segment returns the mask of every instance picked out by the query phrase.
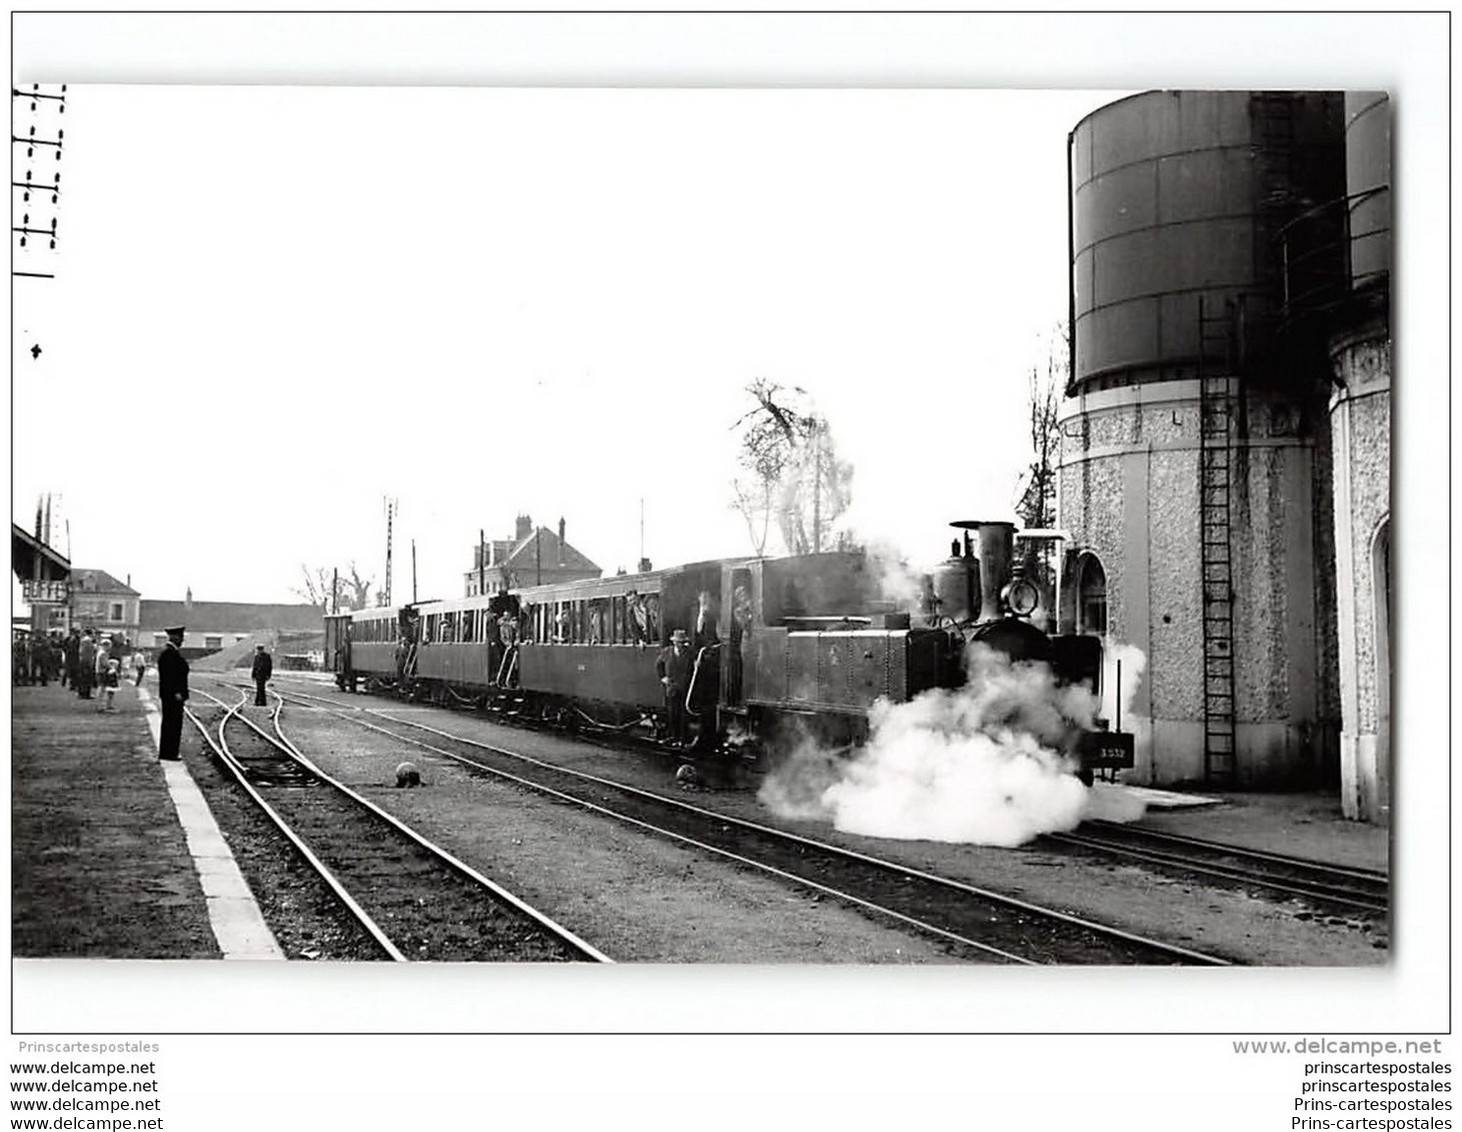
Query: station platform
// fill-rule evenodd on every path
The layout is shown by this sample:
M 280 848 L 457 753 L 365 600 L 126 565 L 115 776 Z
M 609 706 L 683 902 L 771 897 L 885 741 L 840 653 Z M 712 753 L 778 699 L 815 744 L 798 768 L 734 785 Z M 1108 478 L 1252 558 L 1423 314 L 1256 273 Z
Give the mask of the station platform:
M 59 684 L 12 687 L 12 953 L 15 958 L 89 958 L 178 959 L 278 957 L 233 860 L 183 762 L 160 762 L 155 744 L 157 710 L 148 691 L 126 682 L 116 692 L 113 712 L 101 712 L 102 698 L 83 699 Z M 197 740 L 185 723 L 184 744 Z
M 1321 792 L 1266 793 L 1234 791 L 1177 791 L 1100 783 L 1095 788 L 1120 795 L 1126 803 L 1139 803 L 1145 808 L 1134 825 L 1239 846 L 1345 866 L 1387 872 L 1390 855 L 1390 828 L 1348 820 L 1343 816 L 1338 796 Z

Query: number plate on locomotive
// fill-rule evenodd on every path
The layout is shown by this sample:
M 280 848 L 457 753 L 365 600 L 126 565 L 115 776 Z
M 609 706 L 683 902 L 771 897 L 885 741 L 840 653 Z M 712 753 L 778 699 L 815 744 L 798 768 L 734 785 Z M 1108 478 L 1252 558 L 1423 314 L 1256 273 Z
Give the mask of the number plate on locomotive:
M 1134 737 L 1130 732 L 1088 732 L 1082 736 L 1078 749 L 1082 765 L 1085 769 L 1125 769 L 1135 766 Z

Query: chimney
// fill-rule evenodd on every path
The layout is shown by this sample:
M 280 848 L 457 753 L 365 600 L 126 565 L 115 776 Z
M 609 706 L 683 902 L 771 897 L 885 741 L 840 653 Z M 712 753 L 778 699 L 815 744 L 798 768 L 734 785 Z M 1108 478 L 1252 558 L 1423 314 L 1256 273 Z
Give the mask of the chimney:
M 978 527 L 980 550 L 979 558 L 982 601 L 979 616 L 980 621 L 998 620 L 1003 614 L 1001 592 L 1011 580 L 1015 524 L 1007 522 L 981 522 Z
M 528 537 L 532 532 L 532 521 L 530 516 L 526 514 L 518 514 L 516 521 L 516 539 L 520 541 Z
M 191 609 L 192 605 L 192 595 L 191 588 L 189 587 L 185 589 L 185 602 L 184 600 L 185 609 Z
M 561 517 L 558 524 L 558 539 L 559 543 L 558 554 L 558 564 L 561 568 L 564 564 L 564 556 L 565 534 L 566 526 L 565 519 Z

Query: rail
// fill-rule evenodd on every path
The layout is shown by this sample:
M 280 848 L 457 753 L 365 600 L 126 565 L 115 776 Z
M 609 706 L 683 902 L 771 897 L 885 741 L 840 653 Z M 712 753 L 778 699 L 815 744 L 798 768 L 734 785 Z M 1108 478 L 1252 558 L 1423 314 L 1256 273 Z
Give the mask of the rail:
M 1382 240 L 1389 243 L 1391 232 L 1389 223 L 1369 228 L 1358 234 L 1353 231 L 1352 218 L 1357 206 L 1389 193 L 1390 185 L 1382 185 L 1332 200 L 1302 212 L 1280 228 L 1276 236 L 1280 254 L 1282 286 L 1280 320 L 1285 329 L 1340 308 L 1357 294 L 1376 290 L 1390 276 L 1389 255 L 1385 266 L 1355 271 L 1355 246 L 1362 241 Z

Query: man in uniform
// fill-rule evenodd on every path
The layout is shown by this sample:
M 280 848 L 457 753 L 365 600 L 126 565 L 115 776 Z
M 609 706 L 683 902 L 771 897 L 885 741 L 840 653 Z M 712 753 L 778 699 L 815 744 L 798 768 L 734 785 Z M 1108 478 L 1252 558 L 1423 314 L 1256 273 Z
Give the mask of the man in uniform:
M 159 748 L 159 758 L 166 760 L 178 760 L 184 705 L 188 697 L 188 677 L 189 667 L 179 648 L 184 637 L 185 627 L 167 628 L 167 641 L 156 662 L 162 713 Z
M 259 644 L 252 662 L 251 675 L 256 685 L 255 706 L 267 706 L 267 701 L 265 693 L 265 685 L 272 675 L 272 657 L 267 653 L 263 644 Z

